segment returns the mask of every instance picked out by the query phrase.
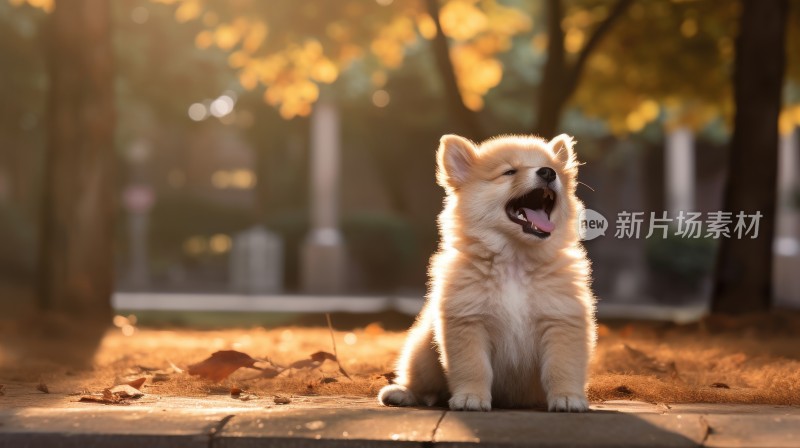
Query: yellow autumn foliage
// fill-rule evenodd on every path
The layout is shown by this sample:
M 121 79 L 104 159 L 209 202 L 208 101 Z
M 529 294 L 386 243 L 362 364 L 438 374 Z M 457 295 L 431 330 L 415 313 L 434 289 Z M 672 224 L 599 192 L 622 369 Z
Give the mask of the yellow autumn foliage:
M 335 16 L 325 17 L 323 26 L 301 32 L 276 31 L 279 35 L 271 36 L 272 28 L 285 28 L 286 23 L 269 24 L 270 15 L 257 13 L 266 5 L 243 2 L 237 5 L 234 16 L 227 15 L 204 0 L 151 0 L 156 2 L 174 5 L 176 22 L 199 20 L 205 28 L 195 37 L 195 45 L 202 49 L 216 47 L 229 52 L 228 65 L 236 70 L 240 85 L 249 90 L 264 86 L 264 100 L 278 109 L 284 118 L 307 115 L 319 95 L 319 85 L 333 83 L 354 60 L 370 55 L 385 69 L 397 69 L 403 64 L 407 50 L 423 39 L 432 39 L 436 33 L 436 27 L 422 0 L 406 0 L 400 5 L 383 6 L 362 1 L 341 2 Z M 511 47 L 511 37 L 530 30 L 530 20 L 521 10 L 499 4 L 496 0 L 450 0 L 442 3 L 440 18 L 444 33 L 453 41 L 451 54 L 459 86 L 466 105 L 475 111 L 483 107 L 483 98 L 489 90 L 500 83 L 504 69 L 496 56 Z M 317 14 L 315 5 L 293 5 L 300 16 Z M 377 89 L 386 83 L 386 72 L 382 69 L 372 80 Z M 380 20 L 379 23 L 364 25 L 368 20 Z

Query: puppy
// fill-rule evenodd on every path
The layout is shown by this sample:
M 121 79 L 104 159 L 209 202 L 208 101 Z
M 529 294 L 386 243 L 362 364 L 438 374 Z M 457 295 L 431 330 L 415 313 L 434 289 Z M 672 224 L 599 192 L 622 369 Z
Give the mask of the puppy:
M 549 142 L 533 136 L 501 136 L 478 145 L 454 134 L 442 137 L 437 154 L 437 181 L 446 191 L 445 206 L 438 219 L 442 242 L 429 267 L 430 288 L 426 303 L 410 332 L 397 365 L 395 383 L 382 388 L 378 398 L 383 405 L 402 406 L 449 404 L 451 410 L 488 411 L 493 407 L 518 408 L 546 406 L 549 411 L 578 412 L 589 410 L 585 392 L 588 365 L 595 342 L 594 298 L 590 288 L 590 264 L 579 241 L 577 216 L 582 205 L 575 195 L 578 166 L 571 137 L 562 134 Z

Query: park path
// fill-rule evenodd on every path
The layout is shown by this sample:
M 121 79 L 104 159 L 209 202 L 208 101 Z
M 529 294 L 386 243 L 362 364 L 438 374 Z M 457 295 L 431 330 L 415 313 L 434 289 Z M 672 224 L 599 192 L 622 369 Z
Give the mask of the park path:
M 451 412 L 440 408 L 388 408 L 379 406 L 374 400 L 361 397 L 293 397 L 290 404 L 276 404 L 273 397 L 255 397 L 245 402 L 223 395 L 189 398 L 147 395 L 125 407 L 77 402 L 77 397 L 68 395 L 20 393 L 12 386 L 0 400 L 0 448 L 35 447 L 264 447 L 366 447 L 403 446 L 501 447 L 522 446 L 569 447 L 577 446 L 606 447 L 630 446 L 643 447 L 800 447 L 800 406 L 692 404 L 653 404 L 629 401 L 612 401 L 594 404 L 591 412 L 583 414 L 555 414 L 538 411 L 495 411 L 488 413 Z

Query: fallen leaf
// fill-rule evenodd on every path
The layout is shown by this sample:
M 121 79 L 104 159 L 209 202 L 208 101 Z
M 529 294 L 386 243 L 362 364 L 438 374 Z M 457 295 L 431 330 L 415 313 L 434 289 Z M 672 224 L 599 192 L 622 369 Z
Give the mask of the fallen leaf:
M 48 394 L 50 393 L 49 390 L 48 386 L 44 383 L 40 382 L 37 386 L 36 389 L 44 393 Z
M 313 360 L 321 363 L 327 360 L 337 361 L 337 357 L 335 355 L 328 352 L 323 351 L 319 351 L 314 353 L 309 357 Z
M 622 395 L 632 395 L 635 393 L 629 387 L 625 385 L 621 385 L 614 389 L 614 393 L 615 392 Z
M 291 398 L 282 396 L 275 396 L 274 399 L 274 403 L 282 405 L 291 403 Z
M 79 402 L 90 402 L 104 404 L 120 404 L 125 405 L 129 404 L 129 400 L 138 398 L 144 395 L 142 392 L 127 384 L 124 384 L 104 389 L 101 394 L 84 394 L 79 400 Z
M 103 404 L 128 404 L 119 399 L 115 399 L 113 396 L 109 397 L 98 395 L 84 395 L 77 401 L 82 402 L 89 402 Z
M 263 370 L 254 366 L 257 360 L 244 353 L 232 350 L 226 350 L 213 353 L 210 357 L 203 361 L 189 366 L 188 371 L 189 375 L 196 375 L 217 382 L 221 381 L 240 368 L 245 367 Z
M 231 397 L 233 397 L 235 398 L 241 395 L 242 394 L 242 390 L 240 388 L 236 387 L 231 387 L 230 392 Z
M 317 351 L 308 357 L 310 358 L 296 361 L 289 366 L 289 368 L 299 369 L 306 368 L 316 368 L 320 366 L 324 361 L 329 360 L 336 361 L 336 357 L 332 353 L 321 351 Z
M 710 387 L 715 388 L 730 389 L 730 387 L 728 384 L 719 382 L 715 382 L 710 385 Z
M 113 395 L 121 399 L 134 398 L 138 398 L 144 395 L 141 391 L 127 384 L 115 386 L 113 388 L 107 389 L 103 392 L 107 391 Z
M 146 377 L 144 377 L 125 383 L 129 386 L 130 386 L 135 389 L 140 390 L 141 390 L 143 385 L 146 381 Z
M 392 371 L 393 372 L 388 372 L 384 373 L 380 376 L 384 377 L 388 382 L 390 384 L 394 384 L 394 380 L 396 379 L 397 375 L 396 373 Z
M 325 377 L 319 382 L 322 384 L 324 384 L 335 383 L 339 381 L 335 378 Z
M 661 362 L 639 350 L 632 347 L 627 344 L 623 344 L 626 351 L 634 361 L 646 369 L 656 373 L 669 374 L 672 378 L 676 378 L 678 375 L 677 368 L 674 362 L 666 363 Z
M 102 394 L 97 394 L 85 395 L 80 398 L 78 402 L 90 402 L 102 404 L 129 404 L 119 396 L 113 394 L 109 389 L 104 389 Z

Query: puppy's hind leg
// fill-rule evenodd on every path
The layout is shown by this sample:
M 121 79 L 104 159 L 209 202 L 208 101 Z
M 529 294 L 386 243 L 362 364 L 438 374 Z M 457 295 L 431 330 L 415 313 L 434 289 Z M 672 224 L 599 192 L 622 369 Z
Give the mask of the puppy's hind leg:
M 379 393 L 378 398 L 381 403 L 388 406 L 410 406 L 423 405 L 432 406 L 441 400 L 441 395 L 447 391 L 446 381 L 442 367 L 439 360 L 439 356 L 433 344 L 433 329 L 423 317 L 411 330 L 397 365 L 395 384 L 385 386 Z

